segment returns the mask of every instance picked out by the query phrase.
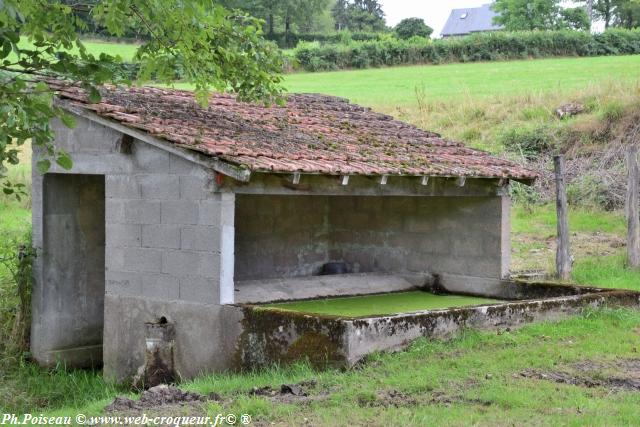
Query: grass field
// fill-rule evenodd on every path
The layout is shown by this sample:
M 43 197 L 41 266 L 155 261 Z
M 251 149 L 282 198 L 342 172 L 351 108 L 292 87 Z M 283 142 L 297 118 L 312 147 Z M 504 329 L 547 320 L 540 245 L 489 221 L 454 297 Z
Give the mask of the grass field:
M 89 40 L 82 40 L 88 52 L 97 56 L 102 53 L 121 57 L 123 61 L 131 61 L 133 58 L 138 47 L 136 44 L 118 43 L 87 39 Z M 33 45 L 29 42 L 23 39 L 20 44 L 23 49 L 33 48 Z M 8 59 L 14 58 L 11 54 Z M 71 51 L 78 51 L 75 48 Z
M 415 311 L 500 303 L 496 300 L 483 298 L 448 295 L 436 295 L 426 292 L 418 291 L 414 292 L 405 292 L 383 295 L 377 295 L 354 297 L 332 298 L 266 305 L 265 307 L 291 311 L 335 316 L 358 317 L 373 315 L 384 315 Z
M 380 109 L 415 106 L 416 100 L 416 89 L 423 91 L 427 100 L 464 102 L 468 99 L 496 96 L 533 95 L 546 92 L 567 94 L 604 81 L 627 81 L 640 79 L 640 56 L 620 56 L 616 57 L 570 58 L 460 64 L 449 64 L 433 66 L 415 66 L 306 74 L 304 73 L 287 75 L 285 81 L 286 88 L 293 92 L 325 93 L 348 98 L 354 102 Z

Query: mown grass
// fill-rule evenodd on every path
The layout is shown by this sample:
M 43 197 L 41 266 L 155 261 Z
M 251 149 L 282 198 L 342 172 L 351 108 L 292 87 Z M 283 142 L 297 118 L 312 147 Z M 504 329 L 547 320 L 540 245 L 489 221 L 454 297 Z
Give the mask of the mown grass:
M 134 57 L 139 45 L 131 43 L 123 43 L 109 42 L 98 40 L 87 39 L 82 41 L 88 52 L 98 57 L 102 53 L 108 54 L 114 56 L 119 56 L 124 61 L 131 61 Z M 21 48 L 26 49 L 33 49 L 34 47 L 32 43 L 25 39 L 22 39 L 20 43 Z M 75 47 L 69 51 L 72 52 L 77 52 L 77 48 Z M 10 60 L 15 58 L 12 53 L 9 57 Z
M 250 414 L 255 422 L 280 425 L 348 426 L 353 425 L 591 425 L 634 425 L 640 416 L 640 393 L 599 387 L 584 387 L 522 377 L 521 373 L 532 368 L 541 372 L 558 371 L 580 374 L 572 364 L 583 361 L 617 361 L 638 358 L 640 313 L 628 310 L 605 310 L 585 312 L 582 316 L 559 322 L 531 325 L 516 331 L 499 333 L 468 331 L 448 341 L 419 340 L 406 351 L 394 354 L 375 354 L 359 368 L 345 372 L 331 370 L 319 372 L 305 365 L 283 368 L 274 368 L 258 372 L 237 375 L 227 374 L 205 376 L 181 384 L 182 388 L 207 395 L 213 391 L 222 395 L 223 403 L 208 402 L 202 410 L 189 410 L 214 416 L 218 413 Z M 307 404 L 278 403 L 248 394 L 252 387 L 270 386 L 277 388 L 284 383 L 293 383 L 316 379 L 318 385 L 310 390 L 313 395 L 322 397 Z M 55 410 L 45 409 L 45 413 L 55 415 L 95 414 L 117 393 L 96 381 L 95 386 L 101 390 L 96 400 L 70 401 L 65 407 Z M 186 411 L 182 409 L 158 411 L 175 415 Z M 603 378 L 605 373 L 595 373 Z
M 604 81 L 620 81 L 637 80 L 640 76 L 640 55 L 612 57 L 543 59 L 516 61 L 398 67 L 334 72 L 290 74 L 285 77 L 285 85 L 290 92 L 325 93 L 348 98 L 353 102 L 379 109 L 416 107 L 416 88 L 423 92 L 426 101 L 456 101 L 461 103 L 487 97 L 511 97 L 526 94 L 538 94 L 547 92 L 567 94 Z

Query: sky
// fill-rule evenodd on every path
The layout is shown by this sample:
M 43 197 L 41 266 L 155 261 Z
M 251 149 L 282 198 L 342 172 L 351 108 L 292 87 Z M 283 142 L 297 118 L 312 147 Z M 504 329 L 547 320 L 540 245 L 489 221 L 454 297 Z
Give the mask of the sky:
M 484 4 L 491 3 L 491 0 L 450 0 L 446 1 L 438 0 L 381 0 L 380 2 L 386 15 L 387 25 L 394 26 L 404 18 L 415 17 L 423 18 L 426 24 L 435 30 L 432 37 L 439 37 L 452 9 L 474 7 L 480 6 Z M 564 4 L 568 6 L 571 5 L 571 1 L 565 1 Z

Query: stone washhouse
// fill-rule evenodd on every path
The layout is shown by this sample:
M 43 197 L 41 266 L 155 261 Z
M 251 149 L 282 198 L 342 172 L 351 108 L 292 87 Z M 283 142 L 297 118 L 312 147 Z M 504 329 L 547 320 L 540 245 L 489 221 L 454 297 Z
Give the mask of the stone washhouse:
M 59 85 L 57 103 L 76 116 L 76 127 L 69 129 L 55 121 L 56 146 L 69 152 L 75 165 L 68 171 L 53 165 L 48 174 L 33 174 L 33 240 L 38 253 L 34 268 L 32 354 L 43 366 L 61 361 L 70 366 L 103 365 L 105 378 L 118 382 L 134 378 L 145 364 L 150 324 L 172 324 L 171 360 L 180 378 L 236 368 L 247 349 L 239 345 L 247 321 L 246 304 L 331 296 L 383 293 L 436 285 L 450 292 L 495 295 L 508 274 L 510 246 L 509 181 L 531 183 L 537 175 L 517 165 L 334 97 L 318 95 L 290 95 L 286 106 L 265 106 L 238 102 L 230 95 L 213 95 L 206 110 L 198 106 L 189 92 L 151 88 L 105 88 L 100 103 L 92 103 L 81 89 Z M 342 266 L 342 274 L 322 275 L 330 265 Z M 42 156 L 34 152 L 34 163 Z

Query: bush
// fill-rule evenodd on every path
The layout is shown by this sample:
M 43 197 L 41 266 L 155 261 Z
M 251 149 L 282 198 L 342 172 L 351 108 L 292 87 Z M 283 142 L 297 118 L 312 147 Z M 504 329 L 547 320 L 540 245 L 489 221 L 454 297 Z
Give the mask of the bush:
M 353 33 L 348 31 L 342 31 L 332 34 L 307 34 L 285 33 L 264 34 L 265 39 L 275 42 L 280 49 L 288 49 L 296 47 L 299 43 L 317 42 L 320 44 L 341 44 L 353 41 L 366 41 L 377 40 L 385 33 L 379 33 L 357 32 Z
M 606 104 L 602 107 L 601 114 L 602 119 L 610 123 L 615 123 L 619 121 L 623 117 L 625 113 L 625 109 L 623 105 L 618 101 L 613 101 Z
M 397 35 L 400 39 L 410 39 L 414 37 L 425 38 L 429 38 L 432 33 L 433 33 L 433 29 L 425 24 L 424 20 L 420 18 L 407 18 L 399 22 L 396 26 L 394 30 Z
M 561 31 L 507 32 L 480 33 L 465 37 L 444 39 L 433 41 L 417 37 L 406 40 L 399 40 L 384 34 L 365 40 L 359 40 L 354 36 L 346 43 L 323 44 L 319 42 L 314 44 L 300 44 L 294 51 L 294 55 L 300 67 L 308 71 L 419 64 L 436 64 L 448 62 L 465 62 L 503 60 L 565 56 L 596 56 L 640 53 L 640 29 L 630 30 L 613 29 L 600 34 L 593 35 L 587 32 L 566 30 Z
M 18 357 L 22 353 L 27 351 L 29 346 L 29 335 L 30 323 L 32 262 L 36 252 L 31 246 L 31 236 L 29 235 L 21 239 L 1 239 L 0 244 L 0 359 L 6 361 L 13 357 Z
M 521 126 L 507 129 L 502 131 L 498 136 L 498 141 L 509 151 L 519 154 L 528 159 L 532 159 L 538 156 L 539 154 L 548 150 L 554 145 L 555 137 L 555 132 L 547 125 L 537 124 L 530 126 Z
M 612 210 L 620 207 L 608 197 L 606 185 L 594 176 L 586 175 L 576 179 L 567 185 L 567 199 L 569 204 L 574 205 L 586 206 L 602 208 L 606 210 Z

